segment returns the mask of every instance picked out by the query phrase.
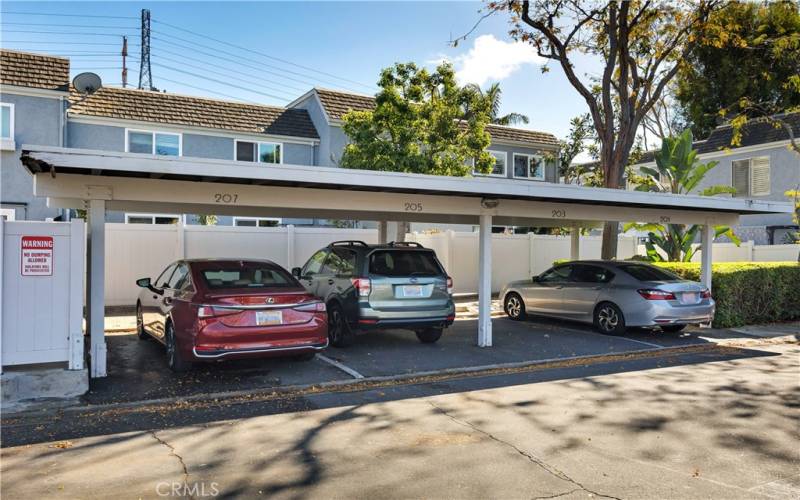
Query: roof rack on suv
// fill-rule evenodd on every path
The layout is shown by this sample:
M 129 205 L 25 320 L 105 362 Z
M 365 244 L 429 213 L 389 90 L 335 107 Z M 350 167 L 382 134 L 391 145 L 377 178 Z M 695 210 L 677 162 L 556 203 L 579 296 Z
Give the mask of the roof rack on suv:
M 404 246 L 420 248 L 425 248 L 424 246 L 417 242 L 405 241 L 393 241 L 388 243 L 388 246 Z
M 362 241 L 358 240 L 342 240 L 340 241 L 335 241 L 330 243 L 329 246 L 351 246 L 358 245 L 366 247 L 370 246 L 368 244 Z

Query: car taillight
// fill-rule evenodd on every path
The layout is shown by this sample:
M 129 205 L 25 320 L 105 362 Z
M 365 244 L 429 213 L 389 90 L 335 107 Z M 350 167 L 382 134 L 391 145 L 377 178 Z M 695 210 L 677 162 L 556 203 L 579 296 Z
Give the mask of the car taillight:
M 199 306 L 197 316 L 201 319 L 205 319 L 224 316 L 235 314 L 241 312 L 240 310 L 231 308 L 224 308 L 209 306 Z
M 701 292 L 702 299 L 703 298 L 711 298 L 712 296 L 710 290 L 706 289 Z
M 298 305 L 293 308 L 294 310 L 304 312 L 326 312 L 326 304 L 323 302 L 310 302 L 310 303 Z
M 351 278 L 351 282 L 356 290 L 359 297 L 369 297 L 371 290 L 371 280 L 368 278 Z
M 454 293 L 453 292 L 453 281 L 452 277 L 448 276 L 446 280 L 447 293 L 450 294 Z
M 641 289 L 636 291 L 645 299 L 648 300 L 674 300 L 676 299 L 675 295 L 671 292 L 654 289 Z

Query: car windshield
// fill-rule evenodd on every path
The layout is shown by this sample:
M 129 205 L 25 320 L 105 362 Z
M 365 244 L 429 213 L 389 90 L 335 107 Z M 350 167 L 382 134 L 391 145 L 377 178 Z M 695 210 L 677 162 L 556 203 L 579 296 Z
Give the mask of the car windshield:
M 273 287 L 291 287 L 300 286 L 293 277 L 281 269 L 267 264 L 243 262 L 239 263 L 233 262 L 205 267 L 199 272 L 208 288 L 216 290 L 225 289 Z
M 407 276 L 435 276 L 444 274 L 435 257 L 433 252 L 429 251 L 411 250 L 378 250 L 371 254 L 369 260 L 369 273 L 377 275 L 394 277 Z
M 620 266 L 621 269 L 635 278 L 640 281 L 679 281 L 682 279 L 676 275 L 664 270 L 651 266 L 637 264 L 632 265 L 626 265 Z

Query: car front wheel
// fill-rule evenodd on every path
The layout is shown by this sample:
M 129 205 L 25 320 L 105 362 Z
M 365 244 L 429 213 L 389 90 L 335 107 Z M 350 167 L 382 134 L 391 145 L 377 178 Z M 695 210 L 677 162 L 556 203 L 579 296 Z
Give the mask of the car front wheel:
M 622 311 L 614 303 L 606 302 L 598 305 L 595 310 L 594 317 L 594 325 L 602 333 L 613 335 L 622 335 L 626 330 L 624 317 Z
M 137 303 L 136 310 L 136 325 L 137 335 L 140 340 L 147 340 L 148 336 L 144 328 L 143 315 L 142 311 L 141 304 Z
M 434 343 L 438 341 L 441 337 L 443 332 L 443 328 L 424 328 L 426 329 L 416 331 L 416 334 L 421 343 Z
M 519 295 L 515 293 L 509 293 L 505 300 L 505 311 L 510 318 L 514 320 L 520 320 L 525 319 L 526 315 L 524 303 Z

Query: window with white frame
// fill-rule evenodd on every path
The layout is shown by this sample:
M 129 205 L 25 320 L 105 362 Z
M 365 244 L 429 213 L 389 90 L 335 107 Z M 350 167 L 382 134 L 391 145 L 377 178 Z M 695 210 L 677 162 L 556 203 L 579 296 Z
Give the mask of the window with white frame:
M 767 156 L 732 161 L 732 185 L 736 190 L 735 197 L 765 196 L 771 193 L 770 179 L 770 158 Z
M 282 163 L 282 144 L 278 143 L 245 141 L 235 140 L 235 159 L 238 161 L 244 161 L 265 163 L 278 164 Z
M 282 219 L 273 218 L 245 217 L 234 217 L 233 222 L 234 226 L 247 227 L 275 227 L 280 225 Z
M 10 103 L 0 103 L 0 139 L 13 140 L 14 138 L 14 105 Z
M 172 214 L 151 214 L 129 213 L 125 213 L 125 224 L 168 224 L 177 225 L 181 220 L 181 216 Z
M 479 172 L 473 171 L 473 175 L 485 175 L 501 177 L 506 177 L 507 154 L 506 152 L 487 150 L 488 153 L 494 157 L 495 161 L 492 171 L 488 174 L 483 174 Z M 474 159 L 473 161 L 473 168 L 474 166 Z
M 519 178 L 524 178 L 534 180 L 544 180 L 545 173 L 544 172 L 545 168 L 543 156 L 537 155 L 513 153 L 513 159 L 514 177 Z
M 181 156 L 182 144 L 182 134 L 138 130 L 126 129 L 126 151 L 133 153 L 142 153 L 155 155 L 174 156 Z

